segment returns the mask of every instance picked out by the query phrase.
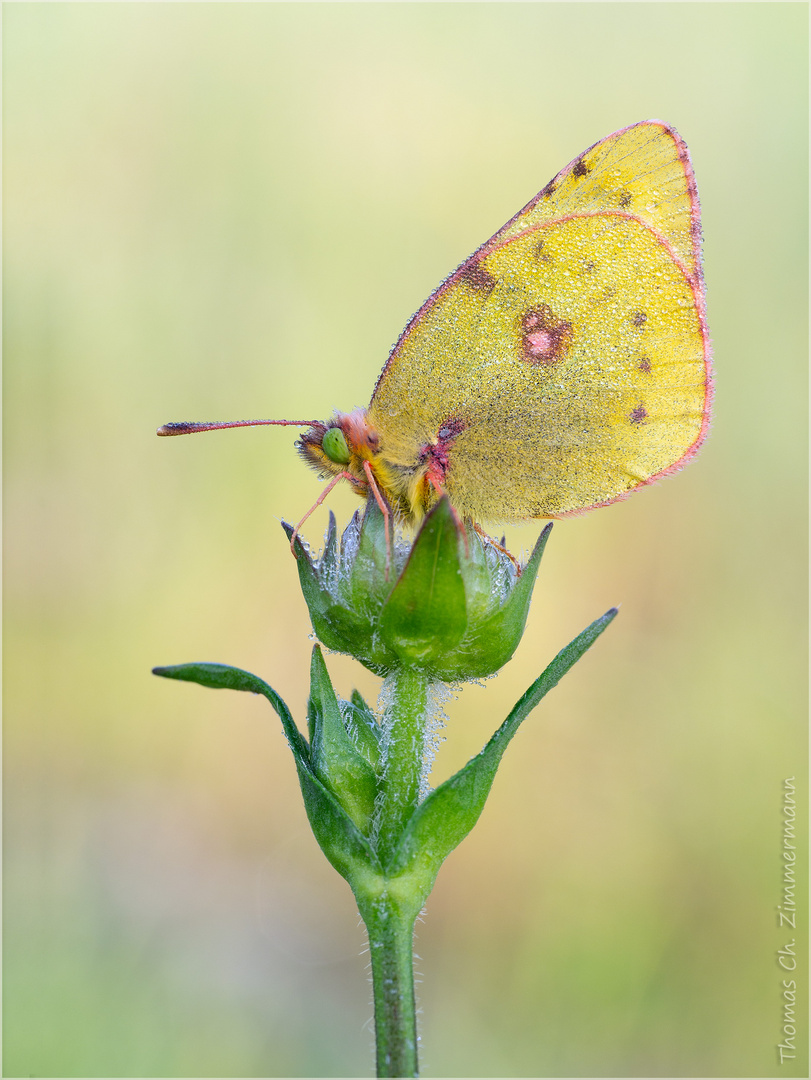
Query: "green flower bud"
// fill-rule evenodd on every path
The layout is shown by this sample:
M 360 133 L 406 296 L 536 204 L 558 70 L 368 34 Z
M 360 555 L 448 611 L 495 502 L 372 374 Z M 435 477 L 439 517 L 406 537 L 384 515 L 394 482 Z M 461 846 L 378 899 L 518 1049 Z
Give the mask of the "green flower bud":
M 339 542 L 332 514 L 322 555 L 314 559 L 297 536 L 295 548 L 301 584 L 316 635 L 328 649 L 350 654 L 375 673 L 384 675 L 401 668 L 412 668 L 435 680 L 458 682 L 494 674 L 511 658 L 523 633 L 534 583 L 551 524 L 544 530 L 523 570 L 501 546 L 471 528 L 460 529 L 447 500 L 443 498 L 426 518 L 411 546 L 399 539 L 387 552 L 384 518 L 375 501 L 370 500 L 362 517 L 356 513 Z M 289 537 L 294 530 L 283 522 Z

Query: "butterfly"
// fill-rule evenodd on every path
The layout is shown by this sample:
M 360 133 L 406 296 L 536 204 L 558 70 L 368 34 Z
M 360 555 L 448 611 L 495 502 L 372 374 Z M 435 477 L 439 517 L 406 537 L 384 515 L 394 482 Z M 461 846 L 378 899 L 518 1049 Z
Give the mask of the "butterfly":
M 673 127 L 652 119 L 618 130 L 581 153 L 438 287 L 407 324 L 387 359 L 367 409 L 335 414 L 327 421 L 250 421 L 166 424 L 157 434 L 172 435 L 225 427 L 285 423 L 307 428 L 296 444 L 305 461 L 331 482 L 316 504 L 343 478 L 364 498 L 372 496 L 406 522 L 417 523 L 444 494 L 458 515 L 478 521 L 560 518 L 608 505 L 678 469 L 693 457 L 708 433 L 712 385 L 701 253 L 700 204 L 688 148 Z

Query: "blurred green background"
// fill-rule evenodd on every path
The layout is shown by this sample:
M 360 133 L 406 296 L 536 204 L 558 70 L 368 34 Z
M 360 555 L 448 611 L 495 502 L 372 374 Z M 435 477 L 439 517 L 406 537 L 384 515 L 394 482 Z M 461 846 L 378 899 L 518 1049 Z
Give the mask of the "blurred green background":
M 5 294 L 5 1076 L 368 1076 L 372 1042 L 364 937 L 348 887 L 325 862 L 309 832 L 281 728 L 265 701 L 155 680 L 151 665 L 199 659 L 232 663 L 265 676 L 303 718 L 311 632 L 279 518 L 297 521 L 320 492 L 293 450 L 293 430 L 261 429 L 163 441 L 153 431 L 164 420 L 263 417 L 318 418 L 366 403 L 392 341 L 432 288 L 579 152 L 615 129 L 652 116 L 674 123 L 691 147 L 703 205 L 710 322 L 718 377 L 714 431 L 689 469 L 623 504 L 554 526 L 527 632 L 516 658 L 497 678 L 452 700 L 434 778 L 443 779 L 474 754 L 555 651 L 614 602 L 623 606 L 611 630 L 526 724 L 506 757 L 479 826 L 445 864 L 417 935 L 425 1076 L 807 1076 L 805 1029 L 796 1061 L 776 1064 L 782 1009 L 776 948 L 806 933 L 779 929 L 782 779 L 794 776 L 805 805 L 807 197 L 807 9 L 805 4 L 459 4 L 12 4 L 4 6 Z M 345 657 L 328 659 L 339 690 L 376 696 L 379 682 Z M 541 525 L 508 529 L 511 549 L 529 550 Z M 342 523 L 356 506 L 349 491 L 328 499 Z M 317 543 L 326 521 L 325 508 L 304 530 Z M 808 999 L 805 960 L 800 962 L 800 1015 Z

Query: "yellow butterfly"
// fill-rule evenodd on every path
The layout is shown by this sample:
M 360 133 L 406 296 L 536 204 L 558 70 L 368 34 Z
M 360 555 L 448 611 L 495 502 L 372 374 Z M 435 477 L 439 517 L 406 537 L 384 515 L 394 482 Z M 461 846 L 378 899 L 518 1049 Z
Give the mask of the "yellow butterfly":
M 171 435 L 222 427 L 282 423 L 308 427 L 296 445 L 306 460 L 333 483 L 346 478 L 360 496 L 373 495 L 407 521 L 418 522 L 443 493 L 459 515 L 482 521 L 561 517 L 609 504 L 683 466 L 696 453 L 708 430 L 711 389 L 710 354 L 701 266 L 699 201 L 688 149 L 673 127 L 659 121 L 644 121 L 614 133 L 582 153 L 442 283 L 407 324 L 380 375 L 368 409 L 336 414 L 328 421 L 258 421 L 165 425 L 157 434 Z

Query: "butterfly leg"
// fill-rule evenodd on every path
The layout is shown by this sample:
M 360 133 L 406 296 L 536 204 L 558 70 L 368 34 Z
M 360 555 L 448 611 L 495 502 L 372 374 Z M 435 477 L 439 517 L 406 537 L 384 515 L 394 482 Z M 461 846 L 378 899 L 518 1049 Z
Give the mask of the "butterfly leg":
M 505 546 L 505 539 L 503 536 L 501 542 L 497 542 L 491 537 L 487 535 L 480 525 L 471 522 L 473 528 L 484 540 L 492 545 L 512 562 L 520 576 L 521 568 L 519 562 Z
M 386 580 L 388 580 L 389 574 L 391 541 L 390 538 L 390 511 L 380 491 L 377 483 L 374 478 L 373 470 L 369 461 L 365 460 L 363 464 L 363 468 L 368 480 L 370 488 L 379 507 L 384 518 L 385 541 L 386 547 Z
M 301 528 L 305 522 L 326 498 L 330 492 L 339 481 L 343 479 L 347 479 L 357 484 L 357 479 L 350 473 L 345 471 L 336 475 L 327 485 L 319 497 L 294 528 L 290 541 L 291 552 L 295 555 L 295 542 Z

